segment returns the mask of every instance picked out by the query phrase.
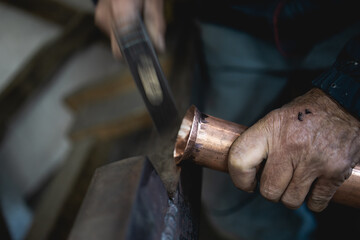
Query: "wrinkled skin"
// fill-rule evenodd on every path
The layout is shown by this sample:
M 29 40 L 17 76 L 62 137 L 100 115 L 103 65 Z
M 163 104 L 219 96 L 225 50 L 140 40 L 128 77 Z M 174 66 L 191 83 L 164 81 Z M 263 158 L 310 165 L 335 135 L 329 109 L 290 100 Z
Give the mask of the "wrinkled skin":
M 261 163 L 266 160 L 260 179 L 260 193 L 267 199 L 275 202 L 280 201 L 289 208 L 299 208 L 308 194 L 308 206 L 311 210 L 319 212 L 326 208 L 328 203 L 339 186 L 351 175 L 352 169 L 360 160 L 360 122 L 342 108 L 338 104 L 319 89 L 314 89 L 279 109 L 273 111 L 247 130 L 235 141 L 230 150 L 229 157 L 229 172 L 235 185 L 240 189 L 251 192 L 257 185 L 256 174 Z
M 163 11 L 163 0 L 99 0 L 95 12 L 95 24 L 101 29 L 110 37 L 113 55 L 117 58 L 121 58 L 121 52 L 117 44 L 115 35 L 112 29 L 114 23 L 124 22 L 127 23 L 134 19 L 139 15 L 143 15 L 144 22 L 150 37 L 156 49 L 162 53 L 165 49 L 165 42 L 164 38 L 166 26 Z

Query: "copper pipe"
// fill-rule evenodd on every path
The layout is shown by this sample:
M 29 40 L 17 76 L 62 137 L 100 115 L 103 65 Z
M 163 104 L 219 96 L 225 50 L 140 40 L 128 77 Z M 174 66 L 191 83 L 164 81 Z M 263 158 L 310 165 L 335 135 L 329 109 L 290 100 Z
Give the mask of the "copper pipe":
M 352 174 L 349 179 L 348 179 L 339 187 L 334 196 L 333 199 L 335 202 L 354 207 L 359 208 L 360 208 L 360 165 L 358 165 L 353 169 Z
M 175 161 L 178 165 L 183 160 L 191 160 L 197 164 L 203 166 L 216 170 L 227 172 L 228 171 L 227 160 L 228 152 L 231 145 L 235 140 L 246 128 L 246 127 L 214 117 L 206 115 L 198 111 L 195 106 L 191 106 L 185 115 L 179 130 L 175 146 L 174 155 Z
M 197 164 L 208 168 L 225 172 L 228 172 L 227 158 L 229 150 L 232 144 L 241 133 L 245 131 L 247 127 L 231 122 L 217 118 L 201 113 L 195 106 L 191 106 L 184 116 L 182 123 L 180 127 L 175 145 L 174 153 L 174 157 L 176 164 L 180 164 L 183 161 L 191 161 Z M 336 202 L 354 207 L 360 208 L 360 165 L 357 165 L 353 170 L 352 174 L 338 189 L 333 199 Z

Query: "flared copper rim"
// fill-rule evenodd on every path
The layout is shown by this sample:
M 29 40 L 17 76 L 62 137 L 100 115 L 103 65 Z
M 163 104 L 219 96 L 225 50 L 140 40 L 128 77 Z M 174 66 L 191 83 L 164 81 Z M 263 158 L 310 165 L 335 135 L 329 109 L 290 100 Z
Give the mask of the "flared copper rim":
M 175 145 L 174 152 L 174 158 L 177 165 L 182 161 L 186 159 L 192 159 L 191 153 L 192 155 L 191 150 L 195 145 L 199 121 L 200 117 L 200 113 L 196 107 L 193 104 L 187 111 L 183 119 L 179 129 Z

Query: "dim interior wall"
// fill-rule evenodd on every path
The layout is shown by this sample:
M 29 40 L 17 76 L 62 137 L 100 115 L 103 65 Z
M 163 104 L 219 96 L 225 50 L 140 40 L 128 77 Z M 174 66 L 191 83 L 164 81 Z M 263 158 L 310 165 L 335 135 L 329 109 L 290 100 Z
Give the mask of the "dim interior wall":
M 115 61 L 108 45 L 97 43 L 74 55 L 47 84 L 36 92 L 34 97 L 28 100 L 10 124 L 0 144 L 0 206 L 13 239 L 23 239 L 31 223 L 32 214 L 24 199 L 35 192 L 46 182 L 49 177 L 62 163 L 72 144 L 68 139 L 67 133 L 74 117 L 63 102 L 63 98 L 81 85 L 93 81 L 97 81 L 103 77 L 119 72 L 119 63 Z M 63 29 L 59 26 L 50 23 L 18 9 L 0 2 L 0 92 L 6 88 L 12 79 L 28 60 L 45 44 L 60 35 Z M 93 6 L 91 1 L 63 1 L 82 10 L 92 11 Z
M 22 67 L 43 44 L 56 37 L 60 34 L 61 30 L 58 26 L 44 21 L 18 9 L 14 8 L 0 2 L 0 17 L 1 15 L 0 27 L 0 92 L 4 90 L 18 70 Z M 9 171 L 7 164 L 11 159 L 0 153 L 0 204 L 7 226 L 8 230 L 11 235 L 12 239 L 22 239 L 28 230 L 31 219 L 31 212 L 26 204 L 21 191 L 16 182 L 19 171 L 13 176 Z M 0 152 L 3 150 L 3 146 L 0 146 Z M 15 144 L 14 148 L 18 147 Z
M 74 8 L 75 9 L 77 9 L 88 12 L 93 12 L 94 10 L 94 5 L 92 0 L 75 0 L 77 1 L 71 0 L 57 0 L 57 2 L 63 3 Z
M 61 162 L 69 149 L 71 143 L 68 140 L 67 132 L 73 120 L 72 114 L 63 103 L 64 97 L 82 84 L 99 79 L 103 76 L 114 73 L 119 70 L 119 63 L 114 60 L 112 56 L 109 48 L 101 44 L 96 44 L 85 50 L 75 55 L 54 78 L 49 85 L 38 94 L 35 98 L 30 100 L 11 125 L 0 149 L 0 157 L 12 175 L 16 176 L 16 180 L 22 194 L 24 195 L 31 194 L 48 176 Z
M 61 30 L 58 26 L 42 20 L 28 13 L 2 3 L 0 3 L 0 14 L 1 18 L 0 25 L 0 91 L 2 91 L 7 85 L 16 72 L 43 44 L 59 35 Z

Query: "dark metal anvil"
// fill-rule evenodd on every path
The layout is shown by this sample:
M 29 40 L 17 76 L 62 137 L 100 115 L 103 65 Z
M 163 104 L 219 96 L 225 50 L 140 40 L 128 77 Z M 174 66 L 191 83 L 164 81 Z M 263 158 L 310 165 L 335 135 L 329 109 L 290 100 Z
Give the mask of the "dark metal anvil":
M 198 239 L 200 207 L 201 171 L 200 166 L 192 165 L 182 166 L 179 183 L 173 194 L 169 195 L 163 183 L 147 157 L 139 156 L 118 161 L 100 168 L 96 170 L 86 196 L 71 232 L 69 239 L 79 239 L 94 240 L 102 239 L 106 240 L 117 239 L 141 240 L 146 239 Z

